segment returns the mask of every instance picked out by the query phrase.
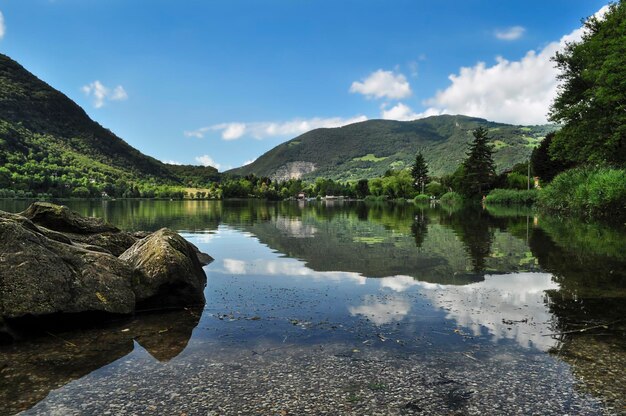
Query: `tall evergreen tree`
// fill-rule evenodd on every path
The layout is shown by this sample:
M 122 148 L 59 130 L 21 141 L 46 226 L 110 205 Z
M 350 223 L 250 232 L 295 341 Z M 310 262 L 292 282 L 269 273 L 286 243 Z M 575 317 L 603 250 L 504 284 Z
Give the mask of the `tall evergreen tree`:
M 464 175 L 461 182 L 462 186 L 461 192 L 468 197 L 479 197 L 489 190 L 496 177 L 495 172 L 495 166 L 492 154 L 492 148 L 489 143 L 488 130 L 482 127 L 479 127 L 472 132 L 474 140 L 470 145 L 470 149 L 463 164 L 464 170 Z
M 412 166 L 411 172 L 414 182 L 414 187 L 418 190 L 423 194 L 425 186 L 429 183 L 430 179 L 428 175 L 428 168 L 424 158 L 420 150 L 416 156 L 415 162 Z

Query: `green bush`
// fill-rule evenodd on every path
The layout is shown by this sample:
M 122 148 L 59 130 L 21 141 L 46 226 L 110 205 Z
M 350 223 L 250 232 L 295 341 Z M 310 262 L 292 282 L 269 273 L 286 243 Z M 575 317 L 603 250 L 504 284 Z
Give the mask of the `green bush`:
M 506 189 L 493 189 L 486 197 L 486 202 L 492 204 L 515 205 L 532 205 L 536 203 L 539 192 L 535 189 L 526 190 Z
M 429 203 L 430 199 L 431 198 L 427 195 L 423 194 L 420 194 L 416 196 L 415 197 L 413 200 L 414 203 L 419 203 L 423 204 L 425 203 Z
M 541 193 L 539 197 L 539 206 L 546 210 L 564 214 L 581 216 L 590 218 L 601 217 L 619 219 L 626 218 L 626 169 L 617 169 L 597 167 L 579 167 L 564 172 L 556 176 L 552 182 Z
M 452 192 L 448 192 L 441 196 L 440 201 L 442 204 L 447 205 L 455 205 L 460 204 L 464 201 L 461 195 L 453 191 Z
M 510 189 L 526 190 L 528 186 L 528 177 L 516 172 L 512 172 L 506 176 L 506 187 Z
M 446 189 L 441 183 L 434 181 L 433 181 L 426 185 L 426 192 L 430 195 L 434 195 L 435 197 L 439 197 L 443 195 L 446 191 Z

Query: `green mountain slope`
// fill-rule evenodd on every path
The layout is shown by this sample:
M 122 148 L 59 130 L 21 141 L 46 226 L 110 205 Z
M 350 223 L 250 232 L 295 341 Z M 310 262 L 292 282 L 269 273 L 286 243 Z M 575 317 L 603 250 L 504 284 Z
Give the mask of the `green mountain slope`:
M 432 175 L 452 173 L 465 157 L 472 130 L 479 126 L 488 128 L 494 144 L 494 157 L 499 171 L 504 170 L 528 159 L 533 148 L 555 127 L 550 125 L 536 126 L 517 126 L 492 122 L 483 119 L 464 116 L 441 115 L 407 122 L 384 120 L 372 120 L 353 124 L 338 128 L 317 129 L 306 133 L 272 149 L 250 164 L 227 172 L 236 175 L 246 175 L 252 173 L 257 175 L 283 178 L 299 175 L 304 178 L 322 177 L 343 180 L 378 177 L 391 168 L 402 168 L 410 166 L 418 149 L 422 149 Z
M 84 110 L 66 96 L 39 79 L 8 57 L 0 54 L 0 188 L 20 189 L 38 192 L 50 191 L 60 196 L 67 194 L 77 187 L 89 188 L 93 193 L 110 188 L 116 183 L 127 182 L 141 185 L 182 184 L 178 174 L 182 167 L 173 167 L 143 154 L 88 117 Z M 199 168 L 202 176 L 217 174 L 214 168 Z

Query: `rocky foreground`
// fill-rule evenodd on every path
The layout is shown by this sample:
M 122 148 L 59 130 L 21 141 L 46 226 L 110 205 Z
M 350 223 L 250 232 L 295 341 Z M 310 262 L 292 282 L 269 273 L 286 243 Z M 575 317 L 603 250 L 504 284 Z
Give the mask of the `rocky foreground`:
M 26 317 L 42 317 L 60 314 L 106 313 L 111 314 L 130 314 L 139 309 L 161 309 L 204 304 L 204 288 L 207 280 L 202 266 L 213 260 L 175 232 L 164 228 L 151 234 L 126 232 L 97 218 L 83 217 L 66 207 L 49 203 L 36 202 L 19 215 L 0 211 L 0 328 L 7 320 Z

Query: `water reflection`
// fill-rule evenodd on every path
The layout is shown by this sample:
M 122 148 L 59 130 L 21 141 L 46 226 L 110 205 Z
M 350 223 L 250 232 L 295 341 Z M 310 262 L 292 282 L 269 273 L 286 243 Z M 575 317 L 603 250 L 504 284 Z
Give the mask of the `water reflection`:
M 194 329 L 198 324 L 202 310 L 194 309 L 164 313 L 139 315 L 134 318 L 111 323 L 102 327 L 85 329 L 80 331 L 56 330 L 35 331 L 39 335 L 19 343 L 1 347 L 0 361 L 0 414 L 12 414 L 29 408 L 46 397 L 49 392 L 118 360 L 132 352 L 136 342 L 158 361 L 166 362 L 177 356 L 185 349 Z
M 428 232 L 428 218 L 425 213 L 423 208 L 416 213 L 414 221 L 411 227 L 411 231 L 413 235 L 415 242 L 416 247 L 419 249 L 421 248 Z
M 486 328 L 493 343 L 503 339 L 512 339 L 525 348 L 531 347 L 546 351 L 555 345 L 555 341 L 545 335 L 551 333 L 552 317 L 547 304 L 545 291 L 558 289 L 558 285 L 552 281 L 551 275 L 539 273 L 521 273 L 505 275 L 486 275 L 484 281 L 460 287 L 446 288 L 436 288 L 425 292 L 435 305 L 447 311 L 446 317 L 455 321 L 457 325 L 469 329 L 473 335 L 480 336 Z
M 377 325 L 382 325 L 397 321 L 401 321 L 411 310 L 411 304 L 408 299 L 391 297 L 384 300 L 379 300 L 375 295 L 365 295 L 363 304 L 359 306 L 352 306 L 348 308 L 351 315 L 361 315 L 367 318 Z
M 368 348 L 389 351 L 400 348 L 403 354 L 435 355 L 442 363 L 458 362 L 459 352 L 480 351 L 476 372 L 484 371 L 487 362 L 505 366 L 498 357 L 535 363 L 539 354 L 545 367 L 533 370 L 548 377 L 557 373 L 563 385 L 575 384 L 582 394 L 591 393 L 615 409 L 623 409 L 626 381 L 622 372 L 626 365 L 626 250 L 626 233 L 623 229 L 538 217 L 535 213 L 515 210 L 463 208 L 456 210 L 408 205 L 324 204 L 275 204 L 250 201 L 228 202 L 194 201 L 111 201 L 107 203 L 71 201 L 72 207 L 86 214 L 102 216 L 126 229 L 155 229 L 164 226 L 186 231 L 184 236 L 217 259 L 208 269 L 207 306 L 202 315 L 155 316 L 78 333 L 63 333 L 1 348 L 0 408 L 6 407 L 8 414 L 33 405 L 52 390 L 95 370 L 98 377 L 108 377 L 102 369 L 131 352 L 135 341 L 159 361 L 177 360 L 183 350 L 193 374 L 194 363 L 211 352 L 229 350 L 238 358 L 248 357 L 250 345 L 283 348 L 286 343 L 301 351 L 346 344 L 350 351 Z M 532 376 L 523 372 L 509 376 L 524 385 Z M 461 354 L 461 363 L 473 365 L 474 361 Z M 435 371 L 448 371 L 447 363 Z M 24 209 L 14 204 L 14 212 Z M 187 348 L 191 336 L 193 349 Z M 544 397 L 532 397 L 539 403 Z

